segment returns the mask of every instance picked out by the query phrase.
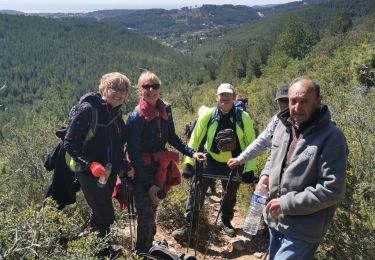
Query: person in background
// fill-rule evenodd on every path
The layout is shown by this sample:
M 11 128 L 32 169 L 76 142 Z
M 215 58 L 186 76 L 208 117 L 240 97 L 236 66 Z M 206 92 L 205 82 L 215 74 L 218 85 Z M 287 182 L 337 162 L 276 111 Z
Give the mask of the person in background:
M 266 129 L 257 137 L 255 141 L 250 144 L 238 157 L 229 159 L 227 163 L 230 168 L 233 169 L 239 165 L 243 165 L 245 163 L 249 160 L 253 159 L 262 153 L 268 148 L 270 148 L 271 144 L 273 133 L 279 121 L 276 113 L 267 125 Z M 277 103 L 278 109 L 278 113 L 288 108 L 288 85 L 281 85 L 277 90 L 275 100 Z
M 207 165 L 207 171 L 211 174 L 227 177 L 231 171 L 226 164 L 229 158 L 239 155 L 255 138 L 252 120 L 247 112 L 235 107 L 233 103 L 235 99 L 234 87 L 228 83 L 223 83 L 218 87 L 216 96 L 217 106 L 208 110 L 199 117 L 188 145 L 196 149 L 198 148 L 204 138 L 207 138 L 204 147 L 208 154 Z M 222 221 L 221 227 L 225 233 L 231 236 L 235 236 L 236 232 L 231 223 L 234 215 L 234 207 L 236 203 L 236 197 L 237 191 L 240 185 L 240 181 L 232 181 L 228 187 L 227 194 L 222 203 L 221 221 Z M 186 203 L 186 210 L 184 216 L 186 223 L 184 226 L 172 232 L 172 235 L 177 241 L 186 239 L 189 232 L 189 224 L 192 223 L 193 229 L 196 225 L 197 221 L 195 214 L 192 214 L 194 199 L 195 187 L 191 186 L 189 197 Z M 231 150 L 222 151 L 218 143 L 218 132 L 229 129 L 233 130 L 235 142 Z M 200 185 L 201 199 L 198 203 L 200 209 L 203 205 L 206 192 L 211 183 L 216 180 L 204 177 Z M 187 157 L 185 161 L 184 173 L 184 177 L 193 176 L 195 161 Z M 246 163 L 245 167 L 238 170 L 244 175 L 249 174 L 255 169 L 255 160 L 251 160 Z M 222 186 L 226 187 L 227 181 L 222 179 Z
M 130 89 L 131 83 L 125 75 L 117 72 L 103 74 L 100 81 L 98 93 L 89 93 L 83 96 L 75 112 L 68 123 L 67 132 L 64 141 L 64 148 L 81 168 L 76 174 L 87 202 L 92 211 L 92 214 L 90 222 L 91 230 L 98 232 L 100 237 L 104 237 L 109 231 L 109 227 L 114 221 L 114 209 L 112 203 L 112 193 L 116 180 L 116 176 L 119 171 L 123 170 L 127 173 L 127 164 L 124 160 L 124 147 L 127 137 L 125 123 L 122 118 L 122 113 L 120 108 L 128 96 Z M 105 165 L 109 163 L 112 164 L 112 171 L 104 188 L 97 187 L 98 178 L 105 173 Z M 95 109 L 97 117 L 97 122 L 95 131 L 93 137 L 86 142 L 84 142 L 90 130 L 90 124 L 93 119 L 93 109 Z
M 246 112 L 247 111 L 246 106 L 248 103 L 248 98 L 240 95 L 238 94 L 237 93 L 236 98 L 234 102 L 234 106 L 237 107 L 241 108 L 242 110 Z
M 167 151 L 166 144 L 168 143 L 185 155 L 194 158 L 205 157 L 203 153 L 196 152 L 185 144 L 176 134 L 170 105 L 166 104 L 160 99 L 161 87 L 161 81 L 155 74 L 149 71 L 145 71 L 140 75 L 137 85 L 140 97 L 139 103 L 131 114 L 128 119 L 128 129 L 129 133 L 128 146 L 129 157 L 132 165 L 135 171 L 134 183 L 134 187 L 135 204 L 138 216 L 136 251 L 137 254 L 147 253 L 151 247 L 156 230 L 156 225 L 155 220 L 157 207 L 160 201 L 166 194 L 171 185 L 179 184 L 181 180 L 181 176 L 176 165 L 179 160 L 179 154 L 174 152 Z M 168 172 L 167 167 L 172 167 L 173 171 L 173 177 Z
M 319 243 L 323 240 L 338 204 L 344 198 L 345 190 L 345 182 L 347 159 L 347 148 L 344 135 L 331 120 L 331 114 L 327 106 L 321 103 L 320 86 L 314 81 L 304 78 L 297 78 L 290 85 L 288 93 L 289 101 L 289 109 L 282 111 L 278 114 L 279 122 L 274 131 L 272 142 L 271 153 L 262 172 L 258 185 L 267 185 L 269 189 L 269 199 L 264 212 L 264 218 L 269 227 L 270 236 L 269 253 L 269 259 L 313 259 Z

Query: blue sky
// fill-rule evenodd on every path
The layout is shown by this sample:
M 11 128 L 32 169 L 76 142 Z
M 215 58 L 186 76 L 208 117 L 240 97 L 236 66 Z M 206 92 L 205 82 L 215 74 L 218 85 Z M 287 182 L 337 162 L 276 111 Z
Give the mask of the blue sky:
M 168 0 L 132 0 L 128 1 L 122 0 L 0 0 L 0 10 L 15 10 L 25 12 L 87 12 L 106 9 L 137 9 L 160 8 L 166 9 L 179 8 L 186 6 L 200 6 L 203 4 L 215 4 L 220 5 L 225 4 L 242 5 L 246 5 L 250 6 L 259 5 L 276 4 L 280 3 L 293 2 L 289 0 L 256 0 L 252 1 L 248 0 L 222 0 L 224 1 L 216 0 L 188 0 L 184 1 Z

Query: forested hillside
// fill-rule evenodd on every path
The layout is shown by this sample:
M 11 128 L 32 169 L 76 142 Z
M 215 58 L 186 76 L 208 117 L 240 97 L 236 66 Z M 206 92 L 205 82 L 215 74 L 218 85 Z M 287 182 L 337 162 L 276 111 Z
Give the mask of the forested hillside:
M 200 7 L 192 6 L 169 10 L 161 9 L 119 10 L 101 10 L 87 13 L 71 14 L 56 13 L 46 14 L 38 14 L 38 15 L 55 18 L 73 16 L 88 19 L 102 21 L 116 27 L 133 30 L 139 32 L 159 41 L 168 46 L 183 52 L 190 52 L 195 49 L 198 45 L 208 37 L 215 37 L 224 33 L 227 29 L 252 22 L 261 19 L 261 15 L 255 9 L 248 6 L 232 5 L 228 4 L 226 5 L 204 5 Z
M 170 49 L 142 35 L 126 30 L 120 30 L 99 22 L 76 19 L 64 19 L 60 20 L 35 17 L 0 15 L 0 85 L 5 87 L 0 92 L 1 101 L 0 122 L 2 126 L 11 121 L 13 116 L 19 120 L 19 107 L 28 104 L 32 104 L 39 100 L 62 98 L 68 98 L 74 102 L 86 91 L 96 89 L 100 75 L 110 71 L 119 71 L 125 73 L 134 83 L 139 73 L 139 68 L 146 68 L 154 70 L 159 74 L 167 88 L 180 80 L 194 84 L 202 83 L 203 77 L 198 64 Z M 51 96 L 54 91 L 58 92 L 57 96 Z M 73 103 L 69 102 L 65 109 Z
M 375 254 L 375 112 L 375 9 L 372 1 L 357 1 L 345 0 L 326 3 L 331 8 L 325 9 L 317 6 L 291 10 L 232 32 L 233 42 L 226 47 L 225 41 L 212 42 L 213 48 L 196 54 L 214 56 L 211 64 L 207 63 L 204 71 L 200 70 L 199 64 L 136 33 L 117 29 L 98 22 L 70 19 L 54 20 L 44 18 L 0 15 L 0 131 L 0 259 L 88 259 L 98 252 L 103 241 L 87 233 L 89 211 L 80 192 L 77 203 L 59 212 L 51 202 L 44 203 L 44 196 L 51 174 L 42 166 L 46 155 L 58 141 L 54 133 L 63 122 L 70 107 L 83 92 L 96 89 L 100 75 L 108 71 L 117 70 L 129 76 L 134 84 L 139 73 L 138 67 L 146 67 L 156 72 L 167 87 L 163 89 L 163 98 L 172 104 L 177 133 L 182 134 L 184 124 L 196 118 L 196 112 L 200 105 L 214 106 L 215 87 L 221 82 L 233 82 L 238 93 L 249 98 L 248 110 L 261 131 L 276 110 L 274 97 L 277 86 L 291 82 L 295 77 L 306 76 L 321 84 L 323 100 L 331 109 L 334 122 L 345 132 L 349 153 L 349 165 L 347 171 L 347 189 L 344 201 L 340 204 L 328 233 L 318 250 L 317 259 L 373 259 Z M 171 231 L 183 223 L 182 214 L 187 192 L 187 183 L 180 188 L 174 189 L 161 205 L 158 224 Z M 121 232 L 129 225 L 127 214 L 116 207 L 117 220 L 108 239 L 114 245 L 121 245 L 124 258 L 128 256 L 131 245 L 129 235 Z M 244 213 L 253 187 L 243 184 L 238 199 L 239 210 Z M 136 99 L 134 90 L 131 99 L 124 107 L 125 112 L 129 112 L 135 104 Z M 257 175 L 263 167 L 266 154 L 258 159 Z M 212 209 L 205 207 L 201 226 L 209 228 L 204 217 Z M 338 12 L 337 6 L 339 2 L 344 6 L 352 6 Z M 210 82 L 204 73 L 212 77 Z M 272 39 L 265 42 L 258 39 Z

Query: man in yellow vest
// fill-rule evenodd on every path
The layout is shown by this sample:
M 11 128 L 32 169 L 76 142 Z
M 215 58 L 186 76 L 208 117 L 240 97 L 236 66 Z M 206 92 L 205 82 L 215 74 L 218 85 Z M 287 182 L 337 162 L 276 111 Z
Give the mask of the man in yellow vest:
M 255 133 L 252 120 L 247 112 L 235 107 L 233 103 L 236 96 L 233 85 L 227 83 L 223 83 L 218 87 L 216 96 L 217 106 L 208 110 L 199 116 L 197 123 L 193 131 L 189 142 L 189 146 L 196 150 L 206 136 L 206 140 L 204 147 L 207 154 L 207 165 L 206 172 L 221 179 L 224 190 L 227 186 L 227 180 L 231 170 L 226 163 L 230 158 L 238 156 L 255 138 Z M 221 226 L 224 232 L 232 237 L 236 235 L 235 229 L 231 224 L 234 214 L 234 209 L 237 191 L 240 185 L 240 181 L 236 180 L 229 183 L 225 196 L 222 201 L 221 220 Z M 185 240 L 189 232 L 189 222 L 193 220 L 193 229 L 195 229 L 196 215 L 192 216 L 195 189 L 192 185 L 186 205 L 186 211 L 184 215 L 187 224 L 171 233 L 176 240 Z M 238 168 L 244 179 L 253 179 L 253 174 L 256 164 L 256 160 L 250 160 L 245 165 Z M 208 188 L 215 179 L 203 177 L 199 186 L 201 194 L 201 200 L 196 202 L 200 209 L 204 202 L 204 198 Z M 183 173 L 184 177 L 193 177 L 195 163 L 194 159 L 186 158 L 185 163 L 185 167 Z M 228 143 L 228 138 L 224 143 L 219 137 L 224 133 L 233 132 L 231 142 Z

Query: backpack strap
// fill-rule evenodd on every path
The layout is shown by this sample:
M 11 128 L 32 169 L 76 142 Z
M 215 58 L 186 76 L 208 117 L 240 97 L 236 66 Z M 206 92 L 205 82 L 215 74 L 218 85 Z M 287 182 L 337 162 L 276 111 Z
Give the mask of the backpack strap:
M 212 113 L 207 123 L 205 134 L 201 142 L 201 144 L 205 144 L 207 140 L 207 136 L 208 130 L 211 125 L 216 117 L 218 112 L 217 108 L 215 108 Z M 192 131 L 190 132 L 192 133 L 195 127 L 195 124 L 194 127 Z
M 91 110 L 91 118 L 89 130 L 86 136 L 84 143 L 84 145 L 94 136 L 96 131 L 96 127 L 98 126 L 98 116 L 97 109 L 92 106 L 90 106 Z
M 91 110 L 91 119 L 88 133 L 86 135 L 85 139 L 83 143 L 83 146 L 86 145 L 89 140 L 92 139 L 95 134 L 96 130 L 96 128 L 98 125 L 98 114 L 97 109 L 92 106 L 90 106 Z M 82 171 L 82 167 L 72 158 L 70 154 L 66 151 L 65 154 L 65 158 L 66 164 L 72 172 L 80 172 Z
M 217 117 L 218 113 L 218 109 L 216 108 L 215 108 L 212 113 L 209 119 L 207 124 L 207 128 L 206 133 L 208 130 L 208 129 Z
M 166 104 L 165 108 L 168 116 L 168 119 L 166 120 L 171 121 L 172 120 L 172 116 L 171 105 L 166 103 Z
M 242 119 L 242 113 L 244 112 L 241 108 L 237 107 L 235 107 L 235 120 L 242 130 L 244 127 Z M 218 112 L 218 111 L 217 107 L 213 112 L 207 124 L 207 130 L 213 122 L 217 116 Z
M 244 112 L 241 108 L 237 107 L 235 107 L 235 119 L 237 123 L 243 131 L 244 127 L 242 119 L 242 113 Z

